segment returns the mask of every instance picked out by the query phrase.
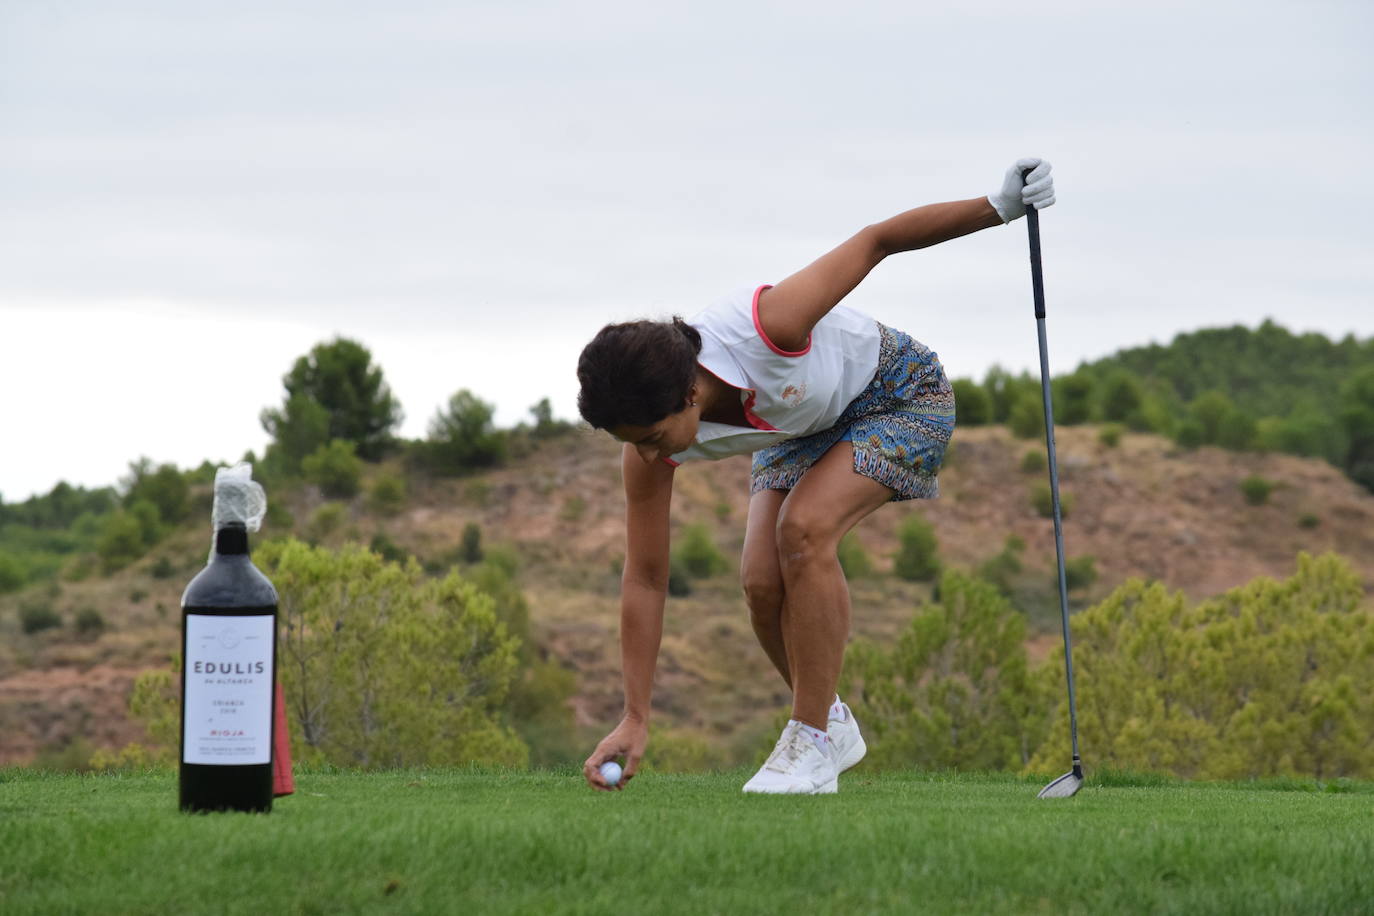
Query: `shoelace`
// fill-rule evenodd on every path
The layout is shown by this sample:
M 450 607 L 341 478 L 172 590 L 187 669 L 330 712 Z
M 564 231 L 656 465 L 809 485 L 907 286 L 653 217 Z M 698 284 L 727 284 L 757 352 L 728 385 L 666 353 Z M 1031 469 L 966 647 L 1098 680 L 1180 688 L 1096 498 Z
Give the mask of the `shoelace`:
M 799 730 L 793 732 L 785 740 L 781 739 L 766 763 L 765 768 L 781 773 L 790 773 L 798 764 L 809 749 L 815 748 L 815 744 L 809 736 Z

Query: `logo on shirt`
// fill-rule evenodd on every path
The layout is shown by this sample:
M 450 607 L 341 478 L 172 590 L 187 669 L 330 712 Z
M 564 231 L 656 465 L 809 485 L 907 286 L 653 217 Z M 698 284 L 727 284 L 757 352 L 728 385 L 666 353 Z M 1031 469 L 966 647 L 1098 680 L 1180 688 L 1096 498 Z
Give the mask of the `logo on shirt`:
M 781 391 L 781 400 L 790 407 L 795 407 L 801 404 L 805 397 L 806 393 L 806 386 L 804 382 L 800 387 L 792 385 L 788 385 Z

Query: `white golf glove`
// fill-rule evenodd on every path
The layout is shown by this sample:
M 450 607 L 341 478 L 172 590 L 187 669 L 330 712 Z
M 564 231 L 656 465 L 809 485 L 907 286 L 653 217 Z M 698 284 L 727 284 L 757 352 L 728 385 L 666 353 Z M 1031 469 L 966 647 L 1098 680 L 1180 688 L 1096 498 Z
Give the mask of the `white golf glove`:
M 987 198 L 1004 223 L 1008 223 L 1024 215 L 1026 206 L 1031 205 L 1040 210 L 1050 206 L 1056 201 L 1050 163 L 1040 158 L 1030 157 L 1018 159 L 1007 171 L 1001 188 Z M 1025 169 L 1032 169 L 1023 184 L 1022 173 Z

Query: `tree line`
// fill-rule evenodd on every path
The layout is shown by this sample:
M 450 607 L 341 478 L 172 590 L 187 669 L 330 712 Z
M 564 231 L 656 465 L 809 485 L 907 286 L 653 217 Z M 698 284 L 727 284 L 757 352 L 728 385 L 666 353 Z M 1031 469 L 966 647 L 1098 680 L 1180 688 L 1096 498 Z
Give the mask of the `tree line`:
M 1216 446 L 1229 449 L 1273 451 L 1325 459 L 1374 492 L 1374 339 L 1361 341 L 1350 335 L 1336 342 L 1318 333 L 1294 334 L 1269 320 L 1254 330 L 1239 326 L 1178 334 L 1171 343 L 1124 350 L 1052 380 L 1056 424 L 1105 423 L 1170 437 L 1181 447 Z M 1028 438 L 1044 434 L 1040 381 L 1026 372 L 1018 375 L 993 367 L 980 382 L 966 377 L 953 380 L 960 425 L 1007 423 L 1015 433 Z
M 1171 343 L 1124 350 L 1052 380 L 1057 423 L 1104 423 L 1106 437 L 1126 428 L 1169 436 L 1184 448 L 1210 445 L 1239 450 L 1271 450 L 1325 459 L 1374 491 L 1374 341 L 1346 337 L 1336 342 L 1318 333 L 1296 335 L 1268 320 L 1254 331 L 1238 326 L 1177 335 Z M 502 430 L 494 424 L 495 407 L 467 389 L 456 391 L 430 419 L 425 439 L 405 441 L 396 434 L 404 413 L 366 345 L 338 338 L 320 343 L 296 359 L 282 379 L 282 403 L 262 409 L 259 421 L 272 438 L 263 456 L 245 454 L 269 489 L 312 483 L 328 498 L 347 499 L 359 494 L 365 464 L 400 455 L 407 473 L 459 476 L 499 465 L 574 427 L 554 417 L 547 397 L 529 409 L 530 420 Z M 14 591 L 31 582 L 112 572 L 140 558 L 179 523 L 208 514 L 208 490 L 215 468 L 207 462 L 186 472 L 141 458 L 115 487 L 87 489 L 59 482 L 49 493 L 9 505 L 0 498 L 0 593 Z M 957 378 L 953 381 L 960 425 L 1007 424 L 1016 435 L 1031 438 L 1044 434 L 1039 380 L 994 367 L 980 380 Z M 383 476 L 374 483 L 376 504 L 396 505 L 404 500 L 405 480 Z
M 258 419 L 272 438 L 263 456 L 243 455 L 255 465 L 255 476 L 271 491 L 307 484 L 317 485 L 326 498 L 347 499 L 359 494 L 365 464 L 399 456 L 409 473 L 457 476 L 500 465 L 573 428 L 573 424 L 555 418 L 547 397 L 529 409 L 530 420 L 507 430 L 495 427 L 495 407 L 467 390 L 459 390 L 431 417 L 426 438 L 408 442 L 396 434 L 404 413 L 367 347 L 353 340 L 339 338 L 318 344 L 296 360 L 283 378 L 283 402 L 263 410 Z M 140 457 L 117 486 L 89 489 L 60 482 L 49 492 L 11 505 L 0 499 L 0 594 L 61 576 L 74 580 L 116 571 L 143 557 L 173 529 L 191 518 L 207 519 L 215 466 L 208 462 L 188 471 Z M 404 500 L 404 480 L 383 476 L 375 483 L 375 502 L 386 507 Z

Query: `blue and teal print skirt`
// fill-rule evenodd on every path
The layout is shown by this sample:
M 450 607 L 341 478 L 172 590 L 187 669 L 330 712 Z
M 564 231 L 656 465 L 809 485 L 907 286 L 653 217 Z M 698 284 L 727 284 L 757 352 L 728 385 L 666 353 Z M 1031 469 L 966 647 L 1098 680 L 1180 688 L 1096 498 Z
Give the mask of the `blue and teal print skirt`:
M 881 338 L 878 368 L 870 385 L 854 399 L 830 429 L 788 441 L 754 453 L 751 490 L 792 489 L 811 466 L 839 441 L 852 442 L 855 471 L 894 489 L 894 501 L 938 496 L 937 476 L 956 422 L 953 390 L 935 353 L 903 332 L 880 325 Z

